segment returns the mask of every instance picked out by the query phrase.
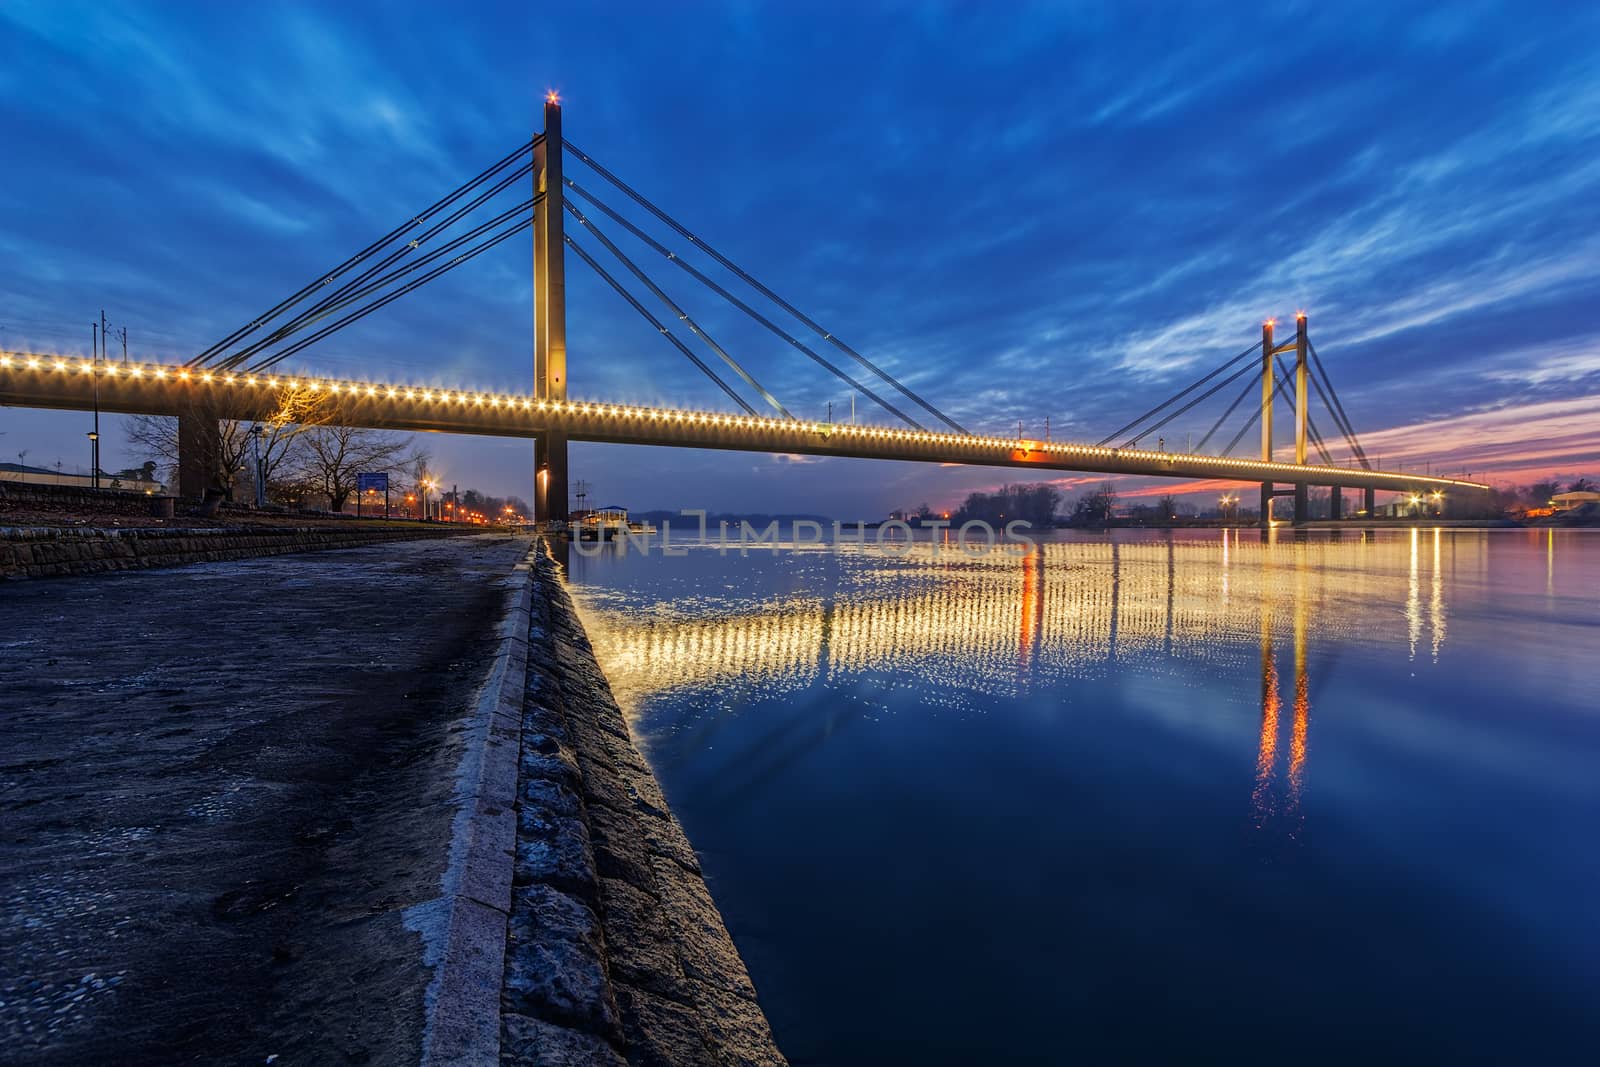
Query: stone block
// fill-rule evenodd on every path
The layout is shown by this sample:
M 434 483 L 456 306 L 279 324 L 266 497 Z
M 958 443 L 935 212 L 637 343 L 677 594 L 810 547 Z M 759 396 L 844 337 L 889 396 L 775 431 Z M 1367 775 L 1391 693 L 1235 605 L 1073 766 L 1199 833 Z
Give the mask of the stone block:
M 501 1067 L 623 1067 L 626 1062 L 606 1041 L 593 1034 L 513 1013 L 503 1015 L 500 1057 Z
M 546 885 L 519 886 L 514 892 L 502 1002 L 502 1009 L 585 1030 L 613 1042 L 620 1040 L 620 1022 L 605 963 L 605 944 L 600 922 L 594 911 L 579 899 Z

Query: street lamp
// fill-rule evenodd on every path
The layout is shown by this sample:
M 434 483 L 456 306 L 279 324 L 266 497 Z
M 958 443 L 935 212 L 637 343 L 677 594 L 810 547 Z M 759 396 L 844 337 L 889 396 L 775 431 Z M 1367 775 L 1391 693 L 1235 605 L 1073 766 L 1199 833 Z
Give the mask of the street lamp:
M 259 509 L 263 507 L 265 502 L 265 491 L 264 470 L 261 457 L 261 438 L 265 428 L 259 423 L 252 425 L 251 433 L 254 455 L 255 481 L 255 506 Z
M 95 431 L 89 431 L 87 437 L 91 446 L 91 483 L 94 488 L 99 488 L 99 458 L 98 446 L 99 434 Z

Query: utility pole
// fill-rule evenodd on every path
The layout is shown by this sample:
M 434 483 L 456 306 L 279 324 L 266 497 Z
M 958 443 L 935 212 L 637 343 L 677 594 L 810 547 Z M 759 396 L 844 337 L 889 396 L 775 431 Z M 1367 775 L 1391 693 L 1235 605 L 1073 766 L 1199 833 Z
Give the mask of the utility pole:
M 830 426 L 832 423 L 832 401 L 827 401 L 827 422 Z
M 90 437 L 92 444 L 91 485 L 95 488 L 99 488 L 99 382 L 100 378 L 99 365 L 103 329 L 97 324 L 92 324 L 93 332 L 93 350 L 92 367 L 93 389 L 93 427 Z
M 264 506 L 265 489 L 264 472 L 261 455 L 260 445 L 263 428 L 260 423 L 255 423 L 251 430 L 254 452 L 255 480 L 255 502 L 258 509 Z

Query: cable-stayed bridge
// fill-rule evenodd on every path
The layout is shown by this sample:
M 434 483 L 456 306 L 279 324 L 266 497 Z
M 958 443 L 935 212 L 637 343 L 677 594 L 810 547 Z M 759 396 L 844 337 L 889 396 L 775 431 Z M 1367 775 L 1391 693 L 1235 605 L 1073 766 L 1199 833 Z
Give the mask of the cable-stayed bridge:
M 178 416 L 181 495 L 198 497 L 217 480 L 220 420 L 307 419 L 364 427 L 532 438 L 535 443 L 537 517 L 564 520 L 568 510 L 568 442 L 573 440 L 1258 483 L 1264 518 L 1277 495 L 1292 495 L 1296 520 L 1305 519 L 1310 486 L 1331 486 L 1334 518 L 1342 513 L 1342 489 L 1363 489 L 1369 515 L 1377 492 L 1453 492 L 1488 488 L 1472 481 L 1380 470 L 1369 459 L 1309 336 L 1307 318 L 1297 313 L 1293 339 L 1278 342 L 1270 319 L 1256 342 L 1098 442 L 974 433 L 714 248 L 648 198 L 562 137 L 560 101 L 545 102 L 545 131 L 183 364 L 125 363 L 33 353 L 0 353 L 0 404 Z M 527 393 L 511 394 L 299 375 L 284 364 L 312 345 L 530 229 L 533 234 L 534 322 L 532 385 Z M 737 410 L 685 410 L 569 398 L 565 252 L 569 250 L 717 388 Z M 857 424 L 798 418 L 607 232 L 612 225 L 880 409 L 885 424 Z M 743 297 L 564 171 L 568 154 L 630 205 L 722 270 Z M 1143 444 L 1206 403 L 1233 398 L 1193 449 L 1179 452 Z M 1281 401 L 1294 419 L 1294 459 L 1280 461 L 1274 446 L 1274 414 Z M 1312 412 L 1313 396 L 1350 458 L 1340 466 Z M 1233 453 L 1259 425 L 1260 456 Z M 520 189 L 532 194 L 506 208 L 492 203 Z

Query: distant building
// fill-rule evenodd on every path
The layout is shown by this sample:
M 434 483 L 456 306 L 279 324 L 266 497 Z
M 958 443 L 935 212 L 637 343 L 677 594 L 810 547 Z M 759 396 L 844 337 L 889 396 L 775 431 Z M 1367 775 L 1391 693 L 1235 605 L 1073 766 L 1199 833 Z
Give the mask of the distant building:
M 85 488 L 93 487 L 95 479 L 88 473 L 74 473 L 13 463 L 0 463 L 0 480 L 45 485 L 58 485 Z M 113 473 L 102 471 L 99 478 L 99 487 L 150 493 L 164 493 L 165 485 L 154 478 L 154 464 L 141 469 L 128 469 Z
M 1551 498 L 1551 505 L 1555 511 L 1562 511 L 1571 510 L 1592 503 L 1600 503 L 1600 492 L 1582 491 L 1559 493 Z

